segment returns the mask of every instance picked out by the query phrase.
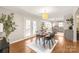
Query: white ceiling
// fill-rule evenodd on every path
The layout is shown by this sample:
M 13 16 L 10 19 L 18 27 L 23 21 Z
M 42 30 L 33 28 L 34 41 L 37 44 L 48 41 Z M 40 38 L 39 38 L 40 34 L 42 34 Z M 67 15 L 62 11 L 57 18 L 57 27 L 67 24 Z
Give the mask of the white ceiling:
M 49 17 L 50 19 L 54 17 L 62 17 L 66 15 L 72 14 L 73 13 L 73 9 L 77 8 L 76 7 L 68 6 L 53 6 L 49 7 L 39 6 L 18 6 L 14 7 L 16 6 L 12 7 L 14 6 L 7 7 L 6 5 L 5 9 L 6 8 L 20 12 L 22 12 L 27 13 L 27 12 L 33 15 L 41 17 L 41 13 L 44 11 L 47 11 L 49 15 Z
M 65 15 L 73 12 L 73 9 L 76 7 L 66 7 L 62 6 L 64 7 L 17 7 L 22 9 L 23 9 L 23 10 L 36 15 L 40 16 L 40 15 L 43 11 L 43 9 L 46 9 L 49 15 L 56 16 L 60 14 L 61 15 Z

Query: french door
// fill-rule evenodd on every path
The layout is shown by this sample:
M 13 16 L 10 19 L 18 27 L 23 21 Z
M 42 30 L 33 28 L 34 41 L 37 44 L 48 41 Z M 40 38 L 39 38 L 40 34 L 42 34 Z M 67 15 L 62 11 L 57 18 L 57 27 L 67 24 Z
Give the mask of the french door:
M 36 21 L 33 21 L 32 24 L 33 29 L 32 32 L 33 30 L 33 35 L 35 35 L 37 30 Z
M 36 25 L 36 21 L 30 20 L 26 20 L 25 27 L 25 37 L 30 37 L 36 34 L 37 26 Z
M 25 36 L 27 37 L 31 35 L 31 21 L 30 20 L 26 20 L 26 21 L 25 25 L 26 23 L 25 28 Z

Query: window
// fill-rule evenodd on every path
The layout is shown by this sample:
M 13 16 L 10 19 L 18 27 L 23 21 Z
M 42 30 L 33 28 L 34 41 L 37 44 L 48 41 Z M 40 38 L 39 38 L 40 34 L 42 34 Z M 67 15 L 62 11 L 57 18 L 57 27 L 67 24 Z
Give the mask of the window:
M 45 21 L 44 22 L 44 23 L 48 31 L 51 31 L 52 26 L 51 22 Z
M 36 26 L 36 21 L 33 21 L 32 25 L 33 23 L 33 34 L 36 34 L 37 29 Z
M 29 37 L 35 34 L 36 34 L 36 29 L 37 31 L 36 25 L 36 21 L 28 20 L 26 20 L 25 27 L 25 37 Z
M 57 22 L 54 22 L 53 25 L 54 28 L 57 24 Z
M 31 21 L 30 20 L 26 20 L 26 31 L 25 29 L 26 33 L 25 36 L 30 36 L 31 34 Z
M 59 22 L 59 27 L 63 27 L 64 26 L 63 22 Z

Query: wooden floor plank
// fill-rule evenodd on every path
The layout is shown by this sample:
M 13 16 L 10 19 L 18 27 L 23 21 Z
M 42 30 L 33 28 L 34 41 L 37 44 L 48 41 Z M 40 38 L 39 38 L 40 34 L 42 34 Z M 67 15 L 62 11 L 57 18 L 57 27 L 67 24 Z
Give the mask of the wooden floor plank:
M 66 39 L 64 39 L 64 36 L 57 36 L 57 38 L 58 42 L 56 46 L 52 52 L 57 53 L 73 53 L 71 52 L 76 53 L 74 52 L 78 53 L 79 51 L 79 40 L 78 42 L 74 42 L 70 40 Z M 32 41 L 35 37 L 31 38 L 27 39 L 29 40 L 26 39 L 22 41 L 15 43 L 11 44 L 10 47 L 10 53 L 35 53 L 35 51 L 34 51 L 28 47 L 27 48 L 27 44 L 31 43 Z

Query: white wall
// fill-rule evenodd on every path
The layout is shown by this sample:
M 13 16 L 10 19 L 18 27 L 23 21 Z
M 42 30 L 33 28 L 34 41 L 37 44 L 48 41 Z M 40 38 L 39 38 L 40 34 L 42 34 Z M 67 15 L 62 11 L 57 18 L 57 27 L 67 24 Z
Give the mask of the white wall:
M 31 15 L 27 13 L 23 14 L 23 13 L 18 12 L 8 9 L 0 7 L 0 16 L 2 13 L 7 14 L 14 13 L 14 19 L 15 21 L 17 26 L 15 31 L 11 33 L 10 37 L 9 35 L 10 41 L 10 43 L 24 38 L 24 34 L 25 30 L 24 32 L 25 26 L 25 20 L 28 20 L 26 19 L 31 20 L 36 20 L 37 22 L 37 30 L 41 29 L 40 28 L 40 26 L 42 19 L 39 18 L 33 15 Z M 66 27 L 66 26 L 65 25 L 65 27 Z
M 24 37 L 24 18 L 20 15 L 16 14 L 14 20 L 15 18 L 15 22 L 17 26 L 16 25 L 16 30 L 13 32 L 11 34 L 9 38 L 10 38 L 10 42 L 16 41 L 17 40 L 25 38 Z
M 20 14 L 18 14 L 18 13 L 4 8 L 0 7 L 0 17 L 2 13 L 8 15 L 6 14 L 14 13 L 14 20 L 17 26 L 15 31 L 11 33 L 9 37 L 9 41 L 12 42 L 20 39 L 24 37 L 24 29 L 23 31 L 24 27 L 24 17 Z
M 39 29 L 40 25 L 41 22 L 38 20 L 42 20 L 37 17 L 32 15 L 31 15 L 27 13 L 25 14 L 18 12 L 17 12 L 13 10 L 11 10 L 6 8 L 0 7 L 0 17 L 2 13 L 8 15 L 6 14 L 14 13 L 14 20 L 17 26 L 15 31 L 10 34 L 9 38 L 9 42 L 12 43 L 16 42 L 17 41 L 22 40 L 26 37 L 24 37 L 25 33 L 25 20 L 33 20 L 31 21 L 36 20 L 37 22 L 37 31 Z M 31 36 L 32 36 L 32 35 L 31 34 Z

